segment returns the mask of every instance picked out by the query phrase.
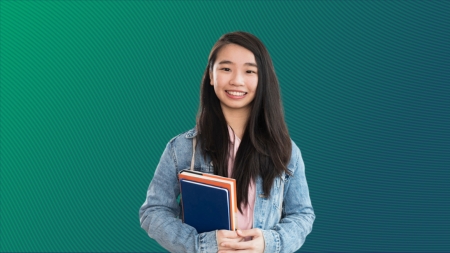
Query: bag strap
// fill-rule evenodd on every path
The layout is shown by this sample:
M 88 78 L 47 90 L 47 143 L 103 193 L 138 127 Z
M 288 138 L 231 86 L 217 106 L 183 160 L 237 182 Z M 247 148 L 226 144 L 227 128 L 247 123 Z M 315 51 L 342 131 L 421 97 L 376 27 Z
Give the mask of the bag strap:
M 281 183 L 281 191 L 280 206 L 280 219 L 281 219 L 283 214 L 282 214 L 284 207 L 283 209 L 284 197 L 284 190 L 285 182 L 284 178 L 282 178 L 280 179 Z
M 196 137 L 193 138 L 193 143 L 192 150 L 193 148 L 191 163 L 190 170 L 193 171 L 194 171 L 194 163 L 195 159 L 196 143 Z

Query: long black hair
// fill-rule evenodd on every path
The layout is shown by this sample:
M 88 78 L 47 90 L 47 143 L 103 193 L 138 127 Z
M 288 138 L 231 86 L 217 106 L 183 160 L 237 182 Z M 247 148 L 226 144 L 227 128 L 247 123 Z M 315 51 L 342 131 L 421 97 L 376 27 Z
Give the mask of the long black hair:
M 237 183 L 237 193 L 238 207 L 241 212 L 241 204 L 248 205 L 248 187 L 251 180 L 255 180 L 257 176 L 261 176 L 263 183 L 263 190 L 266 197 L 270 197 L 270 190 L 276 177 L 284 172 L 289 173 L 287 166 L 290 159 L 292 146 L 285 121 L 281 99 L 279 85 L 269 53 L 261 41 L 253 35 L 245 32 L 233 32 L 222 35 L 211 50 L 201 84 L 201 98 L 197 121 L 197 129 L 202 151 L 204 156 L 209 155 L 213 163 L 215 174 L 235 178 Z M 234 167 L 232 175 L 228 175 L 228 154 L 229 136 L 227 124 L 213 86 L 210 85 L 210 76 L 219 51 L 226 44 L 234 44 L 244 47 L 253 53 L 257 64 L 258 82 L 248 121 L 234 161 Z

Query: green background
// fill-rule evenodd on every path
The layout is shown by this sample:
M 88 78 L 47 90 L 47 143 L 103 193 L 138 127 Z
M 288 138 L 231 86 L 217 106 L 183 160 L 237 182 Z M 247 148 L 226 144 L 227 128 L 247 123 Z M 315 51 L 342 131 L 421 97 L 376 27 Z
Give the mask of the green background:
M 291 137 L 302 150 L 312 201 L 317 217 L 313 230 L 300 251 L 382 252 L 407 251 L 450 251 L 450 131 L 450 1 L 183 1 L 0 1 L 1 67 L 1 252 L 156 252 L 164 250 L 140 228 L 138 210 L 144 201 L 147 188 L 166 143 L 174 136 L 193 127 L 198 106 L 200 82 L 211 47 L 223 33 L 239 30 L 251 32 L 263 41 L 271 54 L 281 87 L 286 117 Z

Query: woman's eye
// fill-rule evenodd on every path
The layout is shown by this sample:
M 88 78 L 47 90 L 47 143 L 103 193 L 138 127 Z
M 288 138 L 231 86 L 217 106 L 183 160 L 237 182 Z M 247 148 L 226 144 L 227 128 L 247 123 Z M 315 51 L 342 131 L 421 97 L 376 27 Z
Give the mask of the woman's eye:
M 230 71 L 230 68 L 223 68 L 220 70 L 229 71 Z
M 250 73 L 256 73 L 256 72 L 252 70 L 248 70 L 245 72 Z

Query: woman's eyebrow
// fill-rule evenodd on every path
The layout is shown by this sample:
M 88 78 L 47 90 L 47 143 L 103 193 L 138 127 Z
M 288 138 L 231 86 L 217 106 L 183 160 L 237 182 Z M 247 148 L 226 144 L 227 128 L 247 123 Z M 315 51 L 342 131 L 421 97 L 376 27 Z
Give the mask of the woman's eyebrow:
M 227 60 L 222 60 L 224 61 L 221 61 L 217 64 L 235 64 L 231 61 Z M 257 64 L 255 63 L 248 62 L 243 65 L 245 65 L 255 67 L 257 67 Z

